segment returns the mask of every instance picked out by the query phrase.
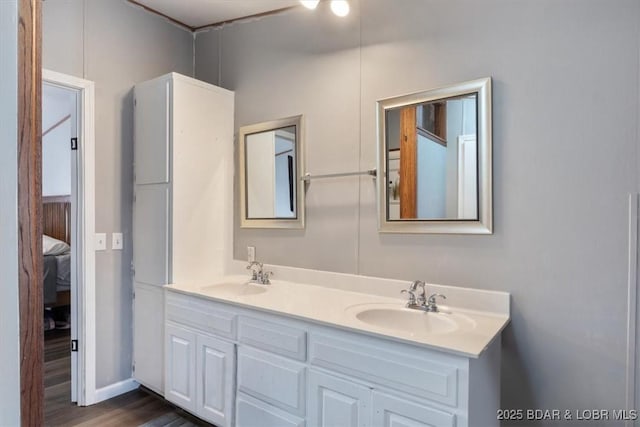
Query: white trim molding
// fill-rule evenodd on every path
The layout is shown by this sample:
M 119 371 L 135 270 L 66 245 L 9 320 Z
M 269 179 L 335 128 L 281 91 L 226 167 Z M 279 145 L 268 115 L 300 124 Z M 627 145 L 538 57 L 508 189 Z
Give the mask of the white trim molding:
M 78 240 L 80 244 L 78 263 L 80 267 L 77 290 L 78 336 L 79 340 L 77 373 L 78 406 L 85 406 L 97 403 L 96 394 L 96 324 L 95 311 L 96 307 L 95 292 L 95 253 L 94 246 L 95 224 L 95 88 L 94 82 L 44 69 L 42 74 L 44 82 L 61 87 L 78 91 L 80 100 L 78 124 L 79 131 L 78 152 L 78 216 L 77 220 Z
M 100 388 L 96 390 L 94 395 L 95 399 L 94 403 L 98 403 L 112 398 L 136 389 L 140 386 L 133 378 L 131 378 Z
M 629 232 L 628 249 L 628 282 L 627 347 L 626 374 L 627 381 L 625 393 L 626 395 L 626 409 L 630 411 L 639 408 L 638 379 L 637 375 L 640 370 L 637 345 L 638 343 L 638 330 L 637 326 L 638 316 L 638 276 L 637 272 L 638 264 L 638 230 L 639 208 L 639 195 L 636 193 L 631 193 L 628 198 L 629 202 L 629 221 L 628 228 Z M 634 425 L 634 421 L 626 421 L 624 426 L 631 427 Z

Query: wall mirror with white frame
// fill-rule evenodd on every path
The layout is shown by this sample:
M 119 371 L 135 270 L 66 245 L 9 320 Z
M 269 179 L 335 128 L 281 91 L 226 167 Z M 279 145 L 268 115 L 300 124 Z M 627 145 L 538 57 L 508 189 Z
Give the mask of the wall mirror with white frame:
M 300 180 L 304 173 L 303 156 L 302 115 L 241 127 L 239 131 L 240 211 L 240 227 L 245 228 L 304 228 L 304 186 Z
M 492 185 L 491 78 L 486 78 L 378 101 L 378 200 L 379 231 L 385 233 L 492 234 Z

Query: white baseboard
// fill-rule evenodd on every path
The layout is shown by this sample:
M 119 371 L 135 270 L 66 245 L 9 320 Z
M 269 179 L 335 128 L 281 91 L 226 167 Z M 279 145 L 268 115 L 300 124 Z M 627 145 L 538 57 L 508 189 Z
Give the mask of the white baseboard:
M 100 388 L 96 390 L 95 395 L 95 404 L 112 398 L 138 388 L 139 384 L 133 378 L 129 378 L 129 379 L 118 382 L 105 387 Z

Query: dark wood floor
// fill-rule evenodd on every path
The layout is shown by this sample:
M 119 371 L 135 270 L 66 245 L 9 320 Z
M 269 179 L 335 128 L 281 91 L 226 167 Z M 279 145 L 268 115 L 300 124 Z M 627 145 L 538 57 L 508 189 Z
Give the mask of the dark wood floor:
M 45 425 L 50 426 L 136 426 L 154 427 L 203 426 L 208 425 L 179 410 L 157 396 L 142 389 L 136 390 L 90 407 L 79 407 L 71 403 L 70 334 L 69 330 L 53 330 L 45 333 Z

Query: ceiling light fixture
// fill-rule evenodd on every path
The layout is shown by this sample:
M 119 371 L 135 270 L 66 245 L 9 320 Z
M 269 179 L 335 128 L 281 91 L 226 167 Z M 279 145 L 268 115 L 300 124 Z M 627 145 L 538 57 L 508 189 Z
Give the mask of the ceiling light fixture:
M 349 4 L 347 0 L 331 0 L 331 2 L 330 7 L 334 14 L 340 17 L 344 17 L 348 15 L 350 10 L 350 8 Z
M 312 10 L 316 9 L 316 8 L 318 5 L 320 0 L 300 0 L 300 3 L 306 8 Z

